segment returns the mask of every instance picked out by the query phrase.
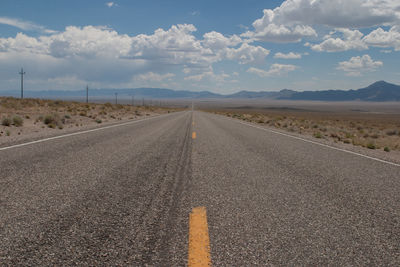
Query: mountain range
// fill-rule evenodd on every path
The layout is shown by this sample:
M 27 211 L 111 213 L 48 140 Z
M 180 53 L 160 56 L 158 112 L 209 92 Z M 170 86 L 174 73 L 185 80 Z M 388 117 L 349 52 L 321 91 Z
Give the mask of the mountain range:
M 91 89 L 89 92 L 90 97 L 103 98 L 113 98 L 116 92 L 119 98 L 126 99 L 133 96 L 137 99 L 141 98 L 152 99 L 244 99 L 253 99 L 258 98 L 285 100 L 298 100 L 333 101 L 400 101 L 400 86 L 383 81 L 379 81 L 372 84 L 367 87 L 354 90 L 334 90 L 312 91 L 297 91 L 286 89 L 278 91 L 261 91 L 257 92 L 251 91 L 241 91 L 233 94 L 225 95 L 204 91 L 197 92 L 181 90 L 175 90 L 159 88 L 145 88 L 123 89 Z M 65 91 L 52 90 L 48 91 L 24 91 L 25 97 L 54 98 L 85 98 L 86 94 L 86 90 L 72 91 Z M 0 91 L 0 95 L 19 97 L 19 91 L 15 90 L 13 91 Z

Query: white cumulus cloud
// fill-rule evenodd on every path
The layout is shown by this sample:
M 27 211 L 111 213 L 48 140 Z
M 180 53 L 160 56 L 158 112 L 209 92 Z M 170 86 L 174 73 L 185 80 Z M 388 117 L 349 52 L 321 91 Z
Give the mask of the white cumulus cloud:
M 374 61 L 368 54 L 364 54 L 366 55 L 360 56 L 351 57 L 349 61 L 343 61 L 338 63 L 337 69 L 346 72 L 347 77 L 348 76 L 360 76 L 363 72 L 367 72 L 376 71 L 376 69 L 384 65 L 382 61 Z
M 373 31 L 366 36 L 364 38 L 365 43 L 372 46 L 388 48 L 389 47 L 393 47 L 395 51 L 400 51 L 400 26 L 393 26 L 387 31 L 386 31 L 381 28 L 379 28 Z
M 277 52 L 274 56 L 274 58 L 287 59 L 300 59 L 302 58 L 302 54 L 298 53 L 290 52 L 286 54 L 279 52 Z
M 215 74 L 209 71 L 213 64 L 225 60 L 230 60 L 242 64 L 259 64 L 264 62 L 270 51 L 262 47 L 249 44 L 236 35 L 226 36 L 215 31 L 204 34 L 203 38 L 197 38 L 194 34 L 196 27 L 191 24 L 172 25 L 169 29 L 157 29 L 151 34 L 141 34 L 133 36 L 121 34 L 114 30 L 103 26 L 86 26 L 82 27 L 72 26 L 65 27 L 65 31 L 33 37 L 24 33 L 18 33 L 15 37 L 5 38 L 0 38 L 0 68 L 13 69 L 22 66 L 31 71 L 32 77 L 39 79 L 51 79 L 61 81 L 74 77 L 74 81 L 91 82 L 97 81 L 105 86 L 116 86 L 132 82 L 132 77 L 135 79 L 159 81 L 161 79 L 175 79 L 176 77 L 162 75 L 176 71 L 182 71 L 193 76 L 200 75 L 220 81 L 226 78 L 226 74 Z M 4 73 L 0 71 L 0 78 L 5 78 Z
M 269 70 L 268 71 L 257 68 L 252 67 L 247 70 L 247 72 L 255 74 L 261 77 L 276 76 L 280 76 L 285 75 L 292 71 L 296 70 L 298 67 L 294 65 L 284 64 L 272 64 Z
M 363 39 L 362 40 L 363 34 L 358 30 L 352 30 L 343 28 L 339 28 L 332 32 L 328 35 L 324 37 L 325 40 L 319 44 L 308 44 L 312 50 L 322 52 L 335 52 L 351 50 L 364 50 L 369 48 L 365 43 Z M 332 36 L 337 33 L 341 33 L 342 37 L 341 39 Z
M 175 77 L 175 74 L 171 73 L 160 74 L 152 72 L 148 72 L 146 73 L 140 74 L 135 76 L 134 79 L 138 81 L 153 81 L 160 82 L 166 80 L 171 80 L 171 78 Z

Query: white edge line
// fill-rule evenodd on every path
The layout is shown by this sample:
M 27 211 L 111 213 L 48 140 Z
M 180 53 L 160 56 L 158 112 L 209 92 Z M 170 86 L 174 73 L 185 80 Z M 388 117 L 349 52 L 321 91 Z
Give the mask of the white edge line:
M 118 124 L 111 125 L 93 129 L 76 132 L 71 133 L 42 139 L 29 142 L 0 148 L 0 151 L 8 150 L 9 149 L 21 147 L 29 145 L 43 142 L 52 140 L 57 139 L 73 136 L 88 133 L 98 131 L 111 128 L 132 124 L 144 121 L 162 117 L 178 113 L 180 112 L 174 112 L 172 113 L 164 114 L 143 119 L 126 122 Z
M 313 141 L 309 140 L 299 137 L 284 133 L 266 128 L 254 125 L 247 123 L 234 119 L 228 118 L 226 116 L 220 115 L 226 119 L 233 121 L 255 128 L 265 131 L 270 132 L 288 137 L 306 142 L 329 148 L 336 150 L 359 156 L 373 160 L 384 163 L 399 167 L 400 167 L 400 164 L 369 156 L 359 153 L 351 151 L 344 149 L 338 148 L 328 145 Z

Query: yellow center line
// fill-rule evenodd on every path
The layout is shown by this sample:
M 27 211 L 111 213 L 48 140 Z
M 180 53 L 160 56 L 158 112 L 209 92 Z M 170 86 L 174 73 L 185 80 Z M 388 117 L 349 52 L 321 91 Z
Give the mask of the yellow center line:
M 211 266 L 210 248 L 209 239 L 206 209 L 205 207 L 197 207 L 192 209 L 189 220 L 189 244 L 188 263 L 188 267 L 196 267 Z
M 196 132 L 193 131 L 192 134 L 192 139 L 196 139 L 197 135 L 196 136 Z

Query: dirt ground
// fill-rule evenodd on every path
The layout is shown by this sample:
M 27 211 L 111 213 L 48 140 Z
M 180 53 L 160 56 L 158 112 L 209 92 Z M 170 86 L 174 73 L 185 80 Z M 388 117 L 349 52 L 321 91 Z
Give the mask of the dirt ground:
M 137 119 L 177 111 L 177 108 L 172 108 L 148 106 L 136 106 L 105 103 L 106 104 L 85 103 L 69 101 L 34 99 L 19 99 L 8 97 L 0 97 L 0 145 L 5 144 L 12 144 L 23 140 L 41 138 L 74 131 L 97 127 L 101 125 Z
M 386 152 L 396 151 L 400 151 L 400 114 L 397 109 L 393 108 L 389 109 L 383 104 L 378 109 L 376 104 L 371 104 L 373 108 L 367 104 L 365 109 L 361 108 L 361 104 L 355 108 L 350 108 L 351 105 L 342 106 L 333 104 L 329 105 L 325 108 L 314 104 L 310 109 L 305 105 L 296 107 L 287 105 L 284 107 L 270 105 L 265 107 L 257 106 L 244 106 L 234 105 L 217 108 L 210 105 L 203 110 L 224 115 L 229 117 L 272 127 L 286 131 L 303 135 L 312 136 L 313 138 L 329 140 L 336 143 L 341 143 L 364 147 L 369 149 L 382 150 Z

